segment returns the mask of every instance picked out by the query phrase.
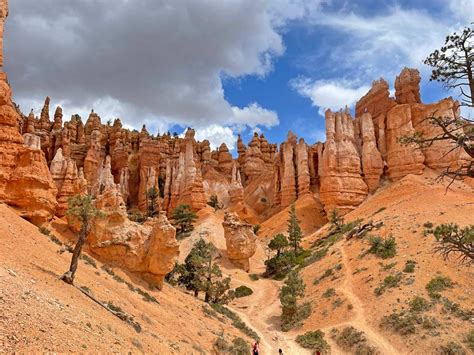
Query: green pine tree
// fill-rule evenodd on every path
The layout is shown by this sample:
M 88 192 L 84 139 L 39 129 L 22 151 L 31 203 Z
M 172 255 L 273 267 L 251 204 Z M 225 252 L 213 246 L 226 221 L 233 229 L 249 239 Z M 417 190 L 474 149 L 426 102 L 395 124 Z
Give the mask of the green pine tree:
M 279 233 L 272 239 L 268 245 L 269 249 L 270 249 L 277 252 L 277 253 L 276 257 L 280 257 L 281 254 L 284 249 L 288 247 L 289 243 L 287 238 L 286 237 L 286 236 L 281 233 Z
M 193 223 L 197 218 L 196 214 L 192 211 L 190 205 L 183 204 L 178 206 L 172 211 L 172 215 L 173 225 L 176 227 L 178 235 L 189 232 L 193 230 Z
M 295 256 L 297 255 L 300 248 L 300 243 L 302 239 L 303 235 L 302 231 L 299 225 L 299 221 L 298 221 L 294 204 L 292 204 L 290 210 L 290 215 L 288 221 L 288 239 L 290 244 L 293 249 Z

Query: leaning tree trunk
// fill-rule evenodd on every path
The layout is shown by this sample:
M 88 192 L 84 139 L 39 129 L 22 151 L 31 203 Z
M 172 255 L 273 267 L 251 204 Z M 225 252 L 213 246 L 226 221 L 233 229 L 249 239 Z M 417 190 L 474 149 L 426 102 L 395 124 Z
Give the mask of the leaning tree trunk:
M 87 238 L 88 228 L 87 223 L 84 223 L 79 234 L 79 238 L 74 248 L 70 266 L 69 271 L 63 274 L 60 279 L 69 284 L 73 285 L 75 275 L 78 265 L 79 258 L 81 254 L 82 248 Z

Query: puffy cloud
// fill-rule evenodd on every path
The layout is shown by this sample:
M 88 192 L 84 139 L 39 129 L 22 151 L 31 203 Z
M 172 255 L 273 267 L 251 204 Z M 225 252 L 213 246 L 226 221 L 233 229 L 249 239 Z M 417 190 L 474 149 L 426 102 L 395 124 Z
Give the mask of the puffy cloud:
M 210 123 L 223 126 L 246 125 L 253 127 L 260 124 L 269 127 L 278 124 L 277 114 L 253 104 L 246 108 L 236 108 L 225 100 L 221 77 L 265 76 L 272 68 L 272 59 L 283 54 L 284 46 L 280 34 L 276 31 L 275 22 L 282 23 L 284 14 L 271 13 L 269 1 L 242 0 L 228 1 L 190 0 L 138 0 L 66 1 L 48 0 L 15 0 L 10 3 L 10 16 L 5 34 L 6 69 L 15 92 L 15 99 L 23 109 L 33 102 L 42 102 L 46 95 L 63 104 L 67 113 L 71 108 L 89 112 L 92 107 L 103 116 L 120 116 L 126 125 L 139 127 L 143 121 L 161 128 L 176 124 L 184 126 L 205 127 Z
M 345 80 L 336 81 L 334 80 L 316 80 L 314 81 L 308 78 L 301 77 L 293 80 L 290 83 L 293 88 L 301 95 L 310 99 L 311 99 L 313 106 L 319 107 L 319 114 L 323 116 L 326 109 L 337 110 L 346 106 L 352 107 L 360 97 L 361 97 L 371 88 L 368 86 L 355 86 L 352 82 Z
M 234 134 L 233 130 L 229 127 L 225 127 L 214 124 L 201 128 L 197 128 L 195 136 L 196 140 L 201 141 L 207 139 L 210 143 L 211 149 L 215 149 L 219 147 L 221 143 L 225 143 L 230 150 L 234 149 L 236 142 L 237 138 Z
M 236 127 L 247 126 L 254 129 L 259 125 L 264 127 L 269 128 L 278 124 L 279 122 L 277 113 L 274 111 L 268 110 L 261 107 L 256 103 L 253 103 L 248 106 L 243 108 L 236 107 L 232 107 L 233 117 L 234 117 L 233 121 Z

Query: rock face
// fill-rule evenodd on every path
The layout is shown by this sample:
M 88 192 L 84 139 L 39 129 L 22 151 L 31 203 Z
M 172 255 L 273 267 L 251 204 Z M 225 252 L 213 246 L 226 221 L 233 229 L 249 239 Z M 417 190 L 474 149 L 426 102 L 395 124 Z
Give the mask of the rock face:
M 327 139 L 322 156 L 320 199 L 327 213 L 337 208 L 342 213 L 346 213 L 352 210 L 362 202 L 366 197 L 368 193 L 368 188 L 361 175 L 361 161 L 355 143 L 353 121 L 348 112 L 342 112 L 334 113 L 329 110 L 326 113 L 326 135 Z
M 240 268 L 248 272 L 250 267 L 249 259 L 256 253 L 256 242 L 257 238 L 254 233 L 252 225 L 241 221 L 236 213 L 226 213 L 224 219 L 223 225 L 224 229 L 224 235 L 226 240 L 227 254 L 230 261 Z

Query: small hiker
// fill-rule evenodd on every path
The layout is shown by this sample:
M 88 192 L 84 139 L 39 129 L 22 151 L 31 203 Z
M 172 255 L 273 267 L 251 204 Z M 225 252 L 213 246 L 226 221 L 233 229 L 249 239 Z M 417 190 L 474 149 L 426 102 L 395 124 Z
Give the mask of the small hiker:
M 252 350 L 252 355 L 259 355 L 259 341 L 257 340 L 254 344 Z
M 283 352 L 281 348 L 279 350 L 279 355 L 283 355 Z

